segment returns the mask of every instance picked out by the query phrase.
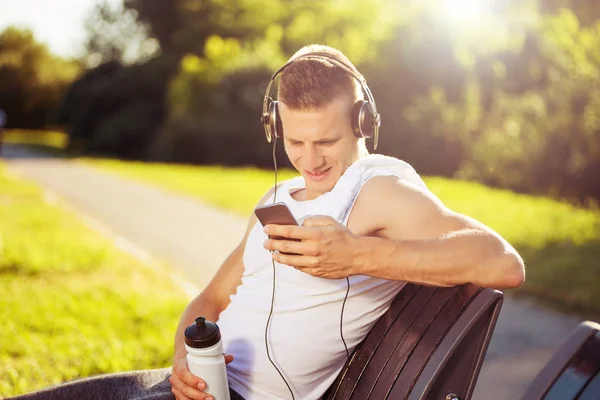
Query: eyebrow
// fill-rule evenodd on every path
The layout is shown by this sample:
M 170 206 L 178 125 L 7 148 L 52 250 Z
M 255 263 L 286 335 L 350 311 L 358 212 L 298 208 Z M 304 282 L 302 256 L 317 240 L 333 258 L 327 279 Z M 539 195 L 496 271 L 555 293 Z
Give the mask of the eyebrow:
M 341 136 L 336 136 L 334 137 L 321 139 L 314 142 L 312 143 L 317 144 L 323 144 L 336 141 L 341 139 Z M 293 143 L 300 143 L 303 141 L 295 139 L 291 138 L 288 138 L 289 141 Z

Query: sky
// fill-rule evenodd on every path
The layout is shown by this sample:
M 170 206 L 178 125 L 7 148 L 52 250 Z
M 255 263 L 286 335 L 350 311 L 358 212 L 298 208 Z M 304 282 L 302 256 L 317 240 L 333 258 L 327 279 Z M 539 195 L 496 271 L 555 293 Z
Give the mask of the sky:
M 0 31 L 11 25 L 28 28 L 32 30 L 37 41 L 48 45 L 52 53 L 66 57 L 74 57 L 82 54 L 85 35 L 83 22 L 98 0 L 0 0 Z M 122 4 L 122 0 L 107 0 L 110 5 Z

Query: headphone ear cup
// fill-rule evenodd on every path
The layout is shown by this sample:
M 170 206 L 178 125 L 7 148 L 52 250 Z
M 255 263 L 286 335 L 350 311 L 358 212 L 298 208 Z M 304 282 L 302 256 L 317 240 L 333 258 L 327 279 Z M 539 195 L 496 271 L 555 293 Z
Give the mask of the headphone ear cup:
M 370 102 L 363 100 L 358 100 L 354 105 L 352 110 L 351 121 L 352 128 L 355 136 L 359 138 L 368 138 L 372 137 L 374 133 L 373 114 L 373 108 Z
M 281 121 L 278 114 L 278 110 L 277 101 L 274 101 L 270 96 L 267 100 L 267 113 L 263 117 L 263 125 L 265 130 L 265 134 L 268 142 L 270 142 L 274 139 L 282 137 L 283 130 Z
M 283 138 L 283 130 L 282 121 L 279 114 L 278 106 L 277 101 L 274 101 L 274 113 L 275 119 L 274 117 L 275 123 L 275 137 L 279 138 Z

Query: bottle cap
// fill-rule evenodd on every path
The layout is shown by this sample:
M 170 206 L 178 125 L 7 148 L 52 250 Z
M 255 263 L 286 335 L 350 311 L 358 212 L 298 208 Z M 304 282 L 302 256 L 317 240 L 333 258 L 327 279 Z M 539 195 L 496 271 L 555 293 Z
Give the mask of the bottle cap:
M 221 337 L 219 327 L 214 323 L 206 320 L 204 316 L 200 316 L 195 319 L 195 323 L 188 326 L 185 331 L 185 343 L 190 347 L 198 349 L 212 347 L 220 341 Z

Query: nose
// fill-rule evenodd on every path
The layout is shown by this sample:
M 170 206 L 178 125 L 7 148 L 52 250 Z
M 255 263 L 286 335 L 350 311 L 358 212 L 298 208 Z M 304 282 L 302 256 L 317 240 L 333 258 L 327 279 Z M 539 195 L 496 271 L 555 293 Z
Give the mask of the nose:
M 319 150 L 316 146 L 308 146 L 306 155 L 305 156 L 307 163 L 307 167 L 311 170 L 315 170 L 322 166 L 323 164 L 323 158 Z

